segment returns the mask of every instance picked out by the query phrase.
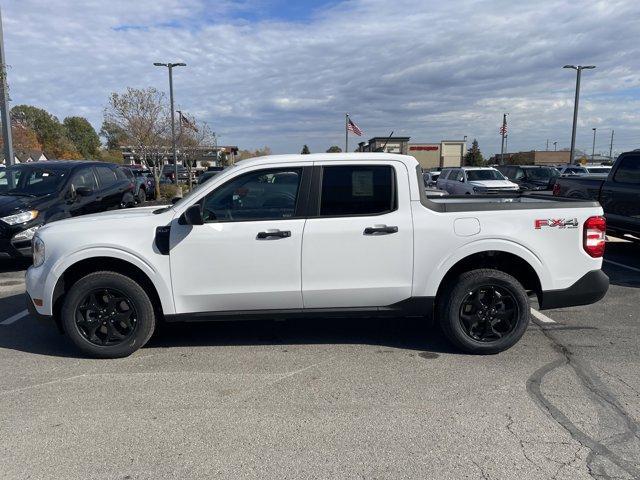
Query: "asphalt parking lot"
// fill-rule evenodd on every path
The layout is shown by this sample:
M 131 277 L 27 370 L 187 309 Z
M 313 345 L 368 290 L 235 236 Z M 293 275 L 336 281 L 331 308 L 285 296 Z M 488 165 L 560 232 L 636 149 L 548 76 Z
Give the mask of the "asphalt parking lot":
M 605 299 L 596 305 L 551 311 L 533 318 L 525 337 L 512 349 L 496 356 L 468 356 L 453 351 L 432 326 L 420 320 L 318 320 L 180 325 L 163 328 L 142 351 L 122 360 L 91 360 L 78 357 L 68 341 L 51 327 L 37 323 L 24 312 L 24 264 L 3 262 L 0 272 L 0 479 L 336 478 L 505 479 L 640 479 L 640 318 L 640 244 L 616 242 L 608 244 L 604 268 L 613 283 Z

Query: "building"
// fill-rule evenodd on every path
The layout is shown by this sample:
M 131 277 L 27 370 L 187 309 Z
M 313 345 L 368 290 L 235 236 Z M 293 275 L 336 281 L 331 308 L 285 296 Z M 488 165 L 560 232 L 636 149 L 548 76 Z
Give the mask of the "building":
M 366 152 L 383 152 L 401 154 L 407 154 L 410 137 L 373 137 L 367 142 L 359 142 L 357 151 Z
M 413 156 L 419 162 L 423 169 L 428 169 L 457 166 L 461 166 L 463 157 L 466 150 L 466 140 L 443 140 L 437 143 L 410 143 L 410 137 L 373 137 L 367 142 L 361 142 L 358 146 L 358 151 L 366 152 L 371 151 L 383 151 L 389 153 L 395 153 Z
M 50 159 L 44 152 L 37 150 L 30 150 L 14 149 L 14 164 L 27 163 L 41 161 L 46 161 Z M 5 159 L 3 154 L 0 159 L 0 164 L 4 165 L 6 164 Z
M 489 164 L 500 164 L 537 165 L 560 165 L 569 163 L 570 155 L 570 151 L 537 151 L 534 150 L 525 152 L 504 153 L 504 162 L 502 162 L 500 154 L 497 154 L 489 160 Z
M 438 143 L 410 143 L 408 146 L 408 154 L 416 158 L 420 164 L 422 168 L 426 170 L 430 169 L 448 167 L 458 167 L 462 165 L 463 160 L 466 149 L 466 140 L 443 140 Z
M 231 164 L 235 163 L 239 148 L 236 146 L 202 146 L 185 149 L 183 152 L 178 151 L 177 155 L 179 164 L 186 159 L 193 161 L 196 168 L 204 168 L 203 163 L 205 162 L 212 166 L 219 166 L 220 154 L 225 154 Z M 123 158 L 123 163 L 128 165 L 135 164 L 142 164 L 149 165 L 149 162 L 155 163 L 158 158 L 160 164 L 168 164 L 173 162 L 173 154 L 171 148 L 161 147 L 151 148 L 144 150 L 131 146 L 121 147 Z

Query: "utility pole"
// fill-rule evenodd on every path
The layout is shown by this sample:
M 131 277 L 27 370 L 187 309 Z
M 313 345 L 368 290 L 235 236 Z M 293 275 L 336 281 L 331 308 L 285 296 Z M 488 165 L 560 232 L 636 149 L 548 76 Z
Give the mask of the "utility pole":
M 507 125 L 506 121 L 507 113 L 503 113 L 503 122 L 502 126 L 500 130 L 501 136 L 501 155 L 500 164 L 504 165 L 504 159 L 505 141 L 505 137 L 507 130 Z
M 347 112 L 345 115 L 345 153 L 348 153 L 348 133 L 349 119 L 349 115 Z
M 580 85 L 581 73 L 583 69 L 592 69 L 597 68 L 592 65 L 582 66 L 566 65 L 562 67 L 576 70 L 576 84 L 574 105 L 574 109 L 572 131 L 572 135 L 570 153 L 570 162 L 568 163 L 573 163 L 574 159 L 576 130 L 577 126 L 578 111 L 579 99 Z
M 613 161 L 612 153 L 613 149 L 613 142 L 614 134 L 614 130 L 612 129 L 611 133 L 610 148 L 609 155 L 610 161 Z
M 547 139 L 546 142 L 546 151 L 549 151 L 549 139 Z
M 169 76 L 170 101 L 171 119 L 172 150 L 173 151 L 174 169 L 175 181 L 179 196 L 181 195 L 181 190 L 179 186 L 178 177 L 177 151 L 176 147 L 175 124 L 174 102 L 172 72 L 173 68 L 179 66 L 186 66 L 186 63 L 162 63 L 156 62 L 153 66 L 162 66 L 168 68 Z
M 593 136 L 592 151 L 592 155 L 591 159 L 593 163 L 594 162 L 595 152 L 596 132 L 597 128 L 592 128 L 593 132 Z
M 554 141 L 553 143 L 554 147 L 554 151 L 557 151 L 557 141 Z
M 8 167 L 14 164 L 14 156 L 12 142 L 12 137 L 10 111 L 8 107 L 8 88 L 7 75 L 6 60 L 4 48 L 4 39 L 3 34 L 1 12 L 0 13 L 0 98 L 0 104 L 2 127 L 2 131 L 4 142 L 4 148 L 5 164 Z M 7 175 L 8 183 L 8 188 L 13 188 L 14 184 L 14 180 L 13 175 Z

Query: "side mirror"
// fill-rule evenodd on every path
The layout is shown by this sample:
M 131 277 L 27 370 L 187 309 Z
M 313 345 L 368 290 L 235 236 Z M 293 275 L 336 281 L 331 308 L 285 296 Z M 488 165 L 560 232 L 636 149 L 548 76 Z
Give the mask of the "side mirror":
M 183 198 L 181 197 L 176 196 L 171 199 L 171 203 L 174 204 L 181 200 Z
M 93 190 L 91 188 L 83 186 L 79 186 L 75 188 L 75 194 L 78 196 L 89 196 L 93 194 Z
M 200 205 L 196 204 L 191 206 L 180 216 L 179 220 L 179 224 L 184 225 L 203 225 L 204 223 Z

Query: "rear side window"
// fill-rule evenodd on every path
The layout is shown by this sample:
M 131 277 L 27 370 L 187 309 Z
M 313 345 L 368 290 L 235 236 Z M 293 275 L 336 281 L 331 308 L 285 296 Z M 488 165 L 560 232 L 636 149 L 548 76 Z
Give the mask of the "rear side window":
M 101 187 L 106 187 L 111 185 L 116 182 L 116 176 L 115 172 L 111 168 L 104 166 L 96 166 L 95 169 L 98 180 Z
M 614 181 L 618 182 L 627 183 L 640 184 L 640 156 L 632 155 L 622 158 L 615 174 Z
M 352 216 L 381 214 L 395 209 L 395 177 L 392 166 L 331 166 L 323 168 L 323 173 L 321 194 L 320 211 L 320 216 Z
M 130 169 L 126 168 L 117 168 L 116 171 L 116 175 L 119 181 L 120 180 L 128 180 L 133 182 L 134 180 L 134 175 L 132 171 Z

